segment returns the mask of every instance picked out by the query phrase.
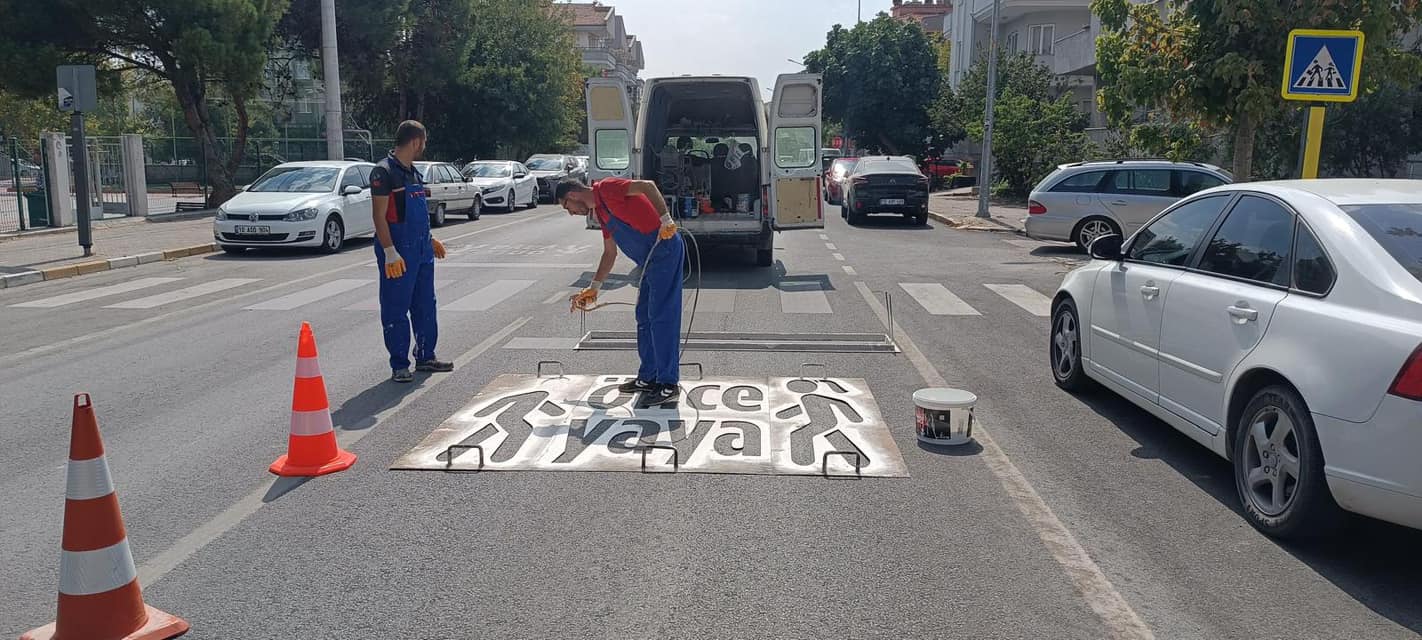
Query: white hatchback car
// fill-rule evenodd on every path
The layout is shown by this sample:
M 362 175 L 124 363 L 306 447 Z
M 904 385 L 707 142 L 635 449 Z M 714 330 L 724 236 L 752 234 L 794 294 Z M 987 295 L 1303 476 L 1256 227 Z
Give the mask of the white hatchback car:
M 231 199 L 220 206 L 214 222 L 214 238 L 224 251 L 234 253 L 255 247 L 318 247 L 330 253 L 339 252 L 348 238 L 374 234 L 368 179 L 374 165 L 366 162 L 340 161 L 310 161 L 284 163 L 272 168 Z
M 1284 537 L 1326 533 L 1345 510 L 1422 529 L 1422 250 L 1422 180 L 1311 180 L 1233 184 L 1199 192 L 1159 214 L 1124 244 L 1119 236 L 1105 236 L 1091 244 L 1093 262 L 1068 274 L 1053 301 L 1050 349 L 1053 376 L 1060 387 L 1078 391 L 1096 382 L 1125 397 L 1232 462 L 1238 494 L 1252 524 L 1267 534 Z

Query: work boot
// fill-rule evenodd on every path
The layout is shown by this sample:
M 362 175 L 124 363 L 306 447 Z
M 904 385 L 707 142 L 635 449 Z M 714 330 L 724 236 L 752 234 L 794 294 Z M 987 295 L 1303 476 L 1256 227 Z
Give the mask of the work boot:
M 412 372 L 408 369 L 397 369 L 392 371 L 392 380 L 397 383 L 408 383 L 412 382 L 414 378 Z
M 633 394 L 645 392 L 654 390 L 657 385 L 637 379 L 619 385 L 618 390 L 623 393 Z
M 451 372 L 455 369 L 452 362 L 441 361 L 437 359 L 430 360 L 417 362 L 415 366 L 416 371 L 425 372 Z
M 643 395 L 644 402 L 648 405 L 657 405 L 669 402 L 679 397 L 680 391 L 679 386 L 675 384 L 656 384 L 654 389 Z

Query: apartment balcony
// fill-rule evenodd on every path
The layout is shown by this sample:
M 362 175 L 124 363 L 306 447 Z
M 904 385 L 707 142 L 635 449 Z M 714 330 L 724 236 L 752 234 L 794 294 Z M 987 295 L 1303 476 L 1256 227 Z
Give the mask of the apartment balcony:
M 1057 75 L 1088 75 L 1094 72 L 1095 58 L 1095 33 L 1089 29 L 1078 29 L 1072 32 L 1058 35 L 1053 44 L 1053 51 L 1052 55 L 1038 56 L 1038 61 L 1047 66 Z
M 1037 12 L 1056 11 L 1089 10 L 1090 0 L 1000 0 L 999 11 L 1001 21 L 1009 21 L 1024 15 Z M 994 0 L 969 0 L 968 4 L 971 8 L 971 13 L 976 22 L 986 22 L 990 20 Z
M 582 56 L 583 63 L 589 66 L 600 69 L 613 69 L 617 67 L 618 60 L 614 50 L 612 48 L 604 46 L 587 46 L 578 48 Z

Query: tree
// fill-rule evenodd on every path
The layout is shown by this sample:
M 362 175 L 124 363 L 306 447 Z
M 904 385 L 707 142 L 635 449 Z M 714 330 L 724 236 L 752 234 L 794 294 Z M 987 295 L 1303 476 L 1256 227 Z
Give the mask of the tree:
M 841 123 L 850 136 L 862 145 L 881 147 L 895 154 L 921 148 L 928 131 L 928 109 L 939 91 L 938 54 L 933 43 L 917 23 L 899 21 L 881 13 L 874 19 L 848 30 L 836 24 L 827 35 L 825 46 L 806 55 L 803 60 L 807 71 L 824 75 L 823 106 L 826 118 Z
M 222 202 L 235 193 L 232 176 L 241 162 L 248 129 L 248 103 L 256 97 L 277 21 L 286 10 L 286 0 L 49 0 L 37 3 L 17 0 L 0 0 L 0 9 L 7 17 L 0 25 L 0 62 L 8 71 L 0 77 L 0 88 L 28 95 L 47 95 L 53 93 L 54 64 L 64 62 L 91 62 L 106 70 L 110 89 L 121 71 L 140 70 L 154 75 L 171 84 L 189 130 L 199 142 L 207 164 L 215 202 Z M 230 151 L 223 148 L 215 133 L 211 102 L 215 92 L 227 98 L 236 114 L 235 139 Z
M 1418 23 L 1422 2 L 1386 0 L 1192 0 L 1175 4 L 1163 13 L 1155 3 L 1137 4 L 1124 0 L 1091 0 L 1092 11 L 1100 17 L 1105 31 L 1097 40 L 1097 70 L 1103 84 L 1098 100 L 1115 125 L 1127 123 L 1136 109 L 1157 109 L 1174 122 L 1202 121 L 1228 130 L 1232 137 L 1234 175 L 1240 180 L 1252 177 L 1255 142 L 1260 125 L 1278 119 L 1286 108 L 1278 92 L 1283 72 L 1283 46 L 1292 28 L 1358 28 L 1366 34 L 1364 92 L 1397 78 L 1416 77 L 1417 69 L 1394 46 L 1399 37 Z

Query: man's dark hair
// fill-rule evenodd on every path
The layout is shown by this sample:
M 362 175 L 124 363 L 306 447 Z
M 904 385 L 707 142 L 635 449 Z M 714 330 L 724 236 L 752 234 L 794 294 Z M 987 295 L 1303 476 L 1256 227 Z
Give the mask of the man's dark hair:
M 575 178 L 565 178 L 556 185 L 554 192 L 554 201 L 561 202 L 571 193 L 591 190 L 590 188 L 579 180 Z
M 401 147 L 417 139 L 422 139 L 427 137 L 427 132 L 425 127 L 420 122 L 413 120 L 407 120 L 400 123 L 397 129 L 395 137 L 395 147 Z

